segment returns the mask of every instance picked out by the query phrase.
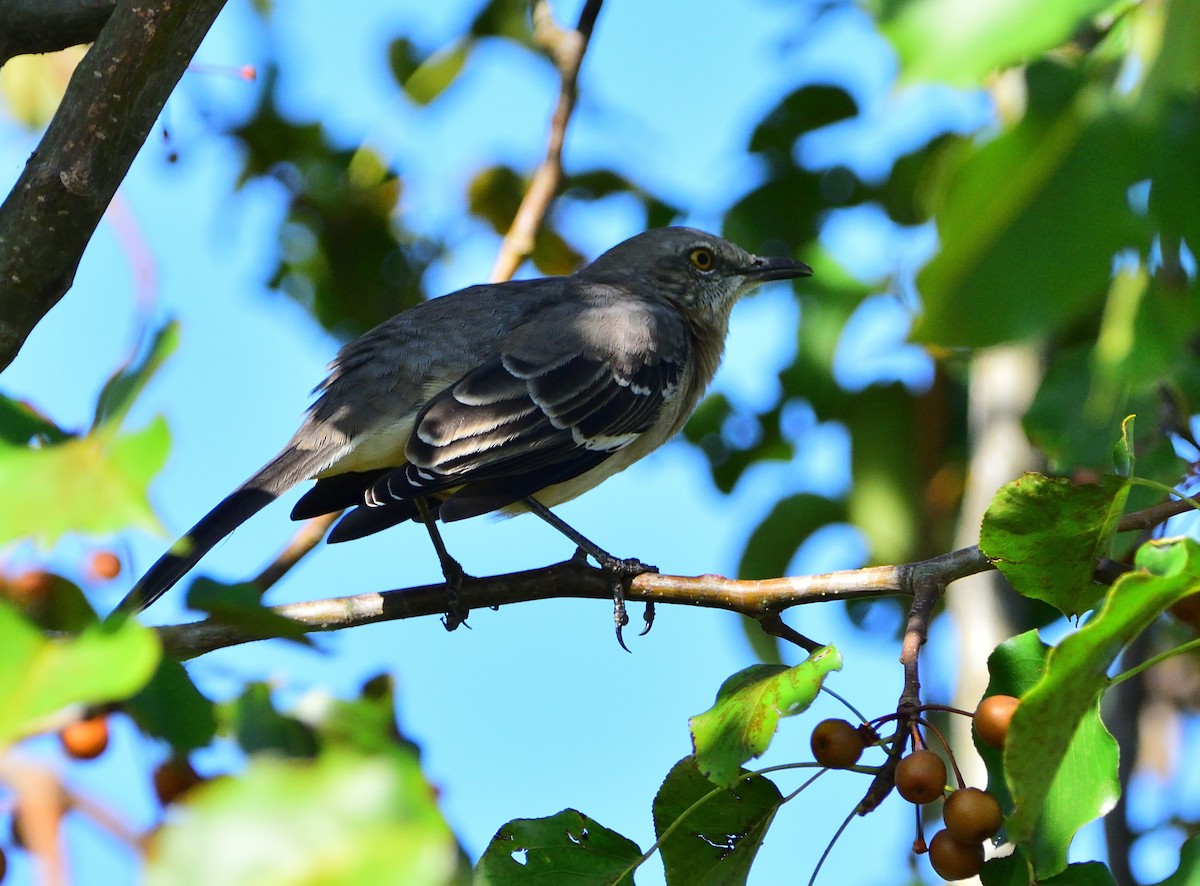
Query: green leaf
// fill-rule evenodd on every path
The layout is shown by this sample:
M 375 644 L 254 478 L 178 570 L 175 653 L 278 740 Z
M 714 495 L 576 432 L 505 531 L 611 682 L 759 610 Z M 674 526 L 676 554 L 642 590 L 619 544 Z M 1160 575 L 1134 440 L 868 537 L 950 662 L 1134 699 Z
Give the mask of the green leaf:
M 52 443 L 63 442 L 71 436 L 61 429 L 57 425 L 28 402 L 16 400 L 0 395 L 0 444 L 6 443 L 15 446 L 25 446 L 35 439 Z
M 163 827 L 148 860 L 146 881 L 151 884 L 222 884 L 226 886 L 297 883 L 378 886 L 463 882 L 458 844 L 436 807 L 435 793 L 422 774 L 412 752 L 370 756 L 333 748 L 314 761 L 257 756 L 236 779 L 216 779 L 193 790 Z
M 883 25 L 883 33 L 892 43 L 900 57 L 903 78 L 909 80 L 935 80 L 962 86 L 977 86 L 992 71 L 1027 61 L 1064 43 L 1082 23 L 1111 5 L 1111 0 L 1059 0 L 1048 4 L 1040 0 L 973 0 L 969 4 L 956 0 L 914 0 L 900 5 L 898 14 Z
M 653 805 L 654 823 L 668 883 L 715 884 L 745 883 L 752 864 L 776 812 L 784 799 L 775 784 L 766 778 L 756 775 L 738 779 L 729 789 L 714 791 L 713 783 L 700 774 L 693 757 L 686 757 L 673 767 L 656 796 Z M 705 797 L 704 802 L 680 821 L 685 812 Z M 678 826 L 664 840 L 664 833 L 677 822 Z
M 635 843 L 575 810 L 567 809 L 544 819 L 514 819 L 500 828 L 480 858 L 475 871 L 475 886 L 509 886 L 513 884 L 536 886 L 557 886 L 568 883 L 573 886 L 633 884 L 632 867 L 641 857 L 641 851 Z
M 145 733 L 166 740 L 178 755 L 182 756 L 195 749 L 208 745 L 215 735 L 217 726 L 213 703 L 200 693 L 179 661 L 163 657 L 149 683 L 126 703 L 125 708 Z
M 269 752 L 288 757 L 313 757 L 317 755 L 318 745 L 312 728 L 293 717 L 280 713 L 274 706 L 269 687 L 264 683 L 257 682 L 247 685 L 243 693 L 233 703 L 229 709 L 232 729 L 242 749 L 251 754 Z
M 47 639 L 9 604 L 0 601 L 0 746 L 38 731 L 44 718 L 71 704 L 96 704 L 124 699 L 144 686 L 152 675 L 160 657 L 160 646 L 154 632 L 130 620 L 112 621 L 90 625 L 75 638 Z
M 748 540 L 738 568 L 738 576 L 743 579 L 761 579 L 782 577 L 793 556 L 809 535 L 823 526 L 846 519 L 845 504 L 818 495 L 802 493 L 784 498 L 775 503 L 771 511 L 754 530 Z
M 1092 578 L 1096 561 L 1107 554 L 1130 488 L 1123 478 L 1104 477 L 1094 484 L 1076 484 L 1069 480 L 1031 473 L 1002 487 L 985 513 L 980 536 L 980 548 L 1022 595 L 1050 603 L 1070 618 L 1092 609 L 1104 591 Z
M 1113 451 L 1113 458 L 1115 473 L 1121 477 L 1129 477 L 1133 475 L 1136 460 L 1133 445 L 1135 420 L 1136 416 L 1130 414 L 1122 421 L 1120 438 Z
M 986 695 L 1008 694 L 1022 697 L 1007 738 L 1003 754 L 976 739 L 976 745 L 989 770 L 988 791 L 996 796 L 1007 816 L 1005 822 L 1009 839 L 1018 842 L 1019 863 L 1025 875 L 996 871 L 988 884 L 1027 883 L 1065 870 L 1068 846 L 1079 827 L 1110 809 L 1119 793 L 1116 743 L 1101 724 L 1096 696 L 1079 708 L 1079 717 L 1059 717 L 1040 700 L 1028 707 L 1030 694 L 1045 682 L 1048 649 L 1033 630 L 1000 644 L 988 659 L 991 678 Z M 1035 803 L 1041 820 L 1035 832 L 1018 840 L 1013 834 L 1014 796 L 1023 809 Z M 1040 798 L 1026 798 L 1027 782 L 1014 783 L 1014 766 L 1024 780 L 1033 773 L 1042 780 Z M 1040 755 L 1039 739 L 1054 743 L 1058 753 L 1053 760 Z M 1036 723 L 1037 737 L 1027 729 L 1017 738 L 1017 720 Z M 1055 691 L 1069 695 L 1072 686 L 1059 684 Z
M 1030 109 L 1022 122 L 972 153 L 950 177 L 936 214 L 941 248 L 917 278 L 925 309 L 914 334 L 923 342 L 949 346 L 980 347 L 1050 332 L 1095 309 L 1107 288 L 1116 251 L 1148 240 L 1145 219 L 1133 214 L 1126 199 L 1129 187 L 1147 176 L 1148 139 L 1133 119 L 1109 107 L 1107 94 L 1090 87 L 1079 88 L 1078 75 L 1045 62 L 1028 69 Z
M 0 511 L 0 544 L 19 538 L 32 537 L 48 546 L 69 531 L 102 535 L 133 527 L 159 532 L 161 527 L 147 499 L 147 485 L 165 462 L 170 438 L 164 421 L 158 418 L 141 431 L 120 435 L 111 424 L 82 438 L 39 448 L 28 448 L 0 445 L 0 493 L 6 505 Z
M 456 79 L 464 66 L 473 43 L 468 40 L 459 41 L 415 63 L 408 40 L 393 41 L 391 52 L 393 71 L 409 98 L 420 106 L 428 105 L 441 95 Z M 407 45 L 409 53 L 405 56 L 398 48 L 402 43 Z
M 716 702 L 709 710 L 690 718 L 689 723 L 697 766 L 708 779 L 723 787 L 730 787 L 737 778 L 741 764 L 764 753 L 773 738 L 780 718 L 801 713 L 811 705 L 828 673 L 842 669 L 841 655 L 833 646 L 826 646 L 811 654 L 805 662 L 790 668 L 780 665 L 754 665 L 728 678 L 718 691 Z
M 311 627 L 279 614 L 261 603 L 262 591 L 250 583 L 224 584 L 201 576 L 192 582 L 188 589 L 186 599 L 187 607 L 208 613 L 213 619 L 252 633 L 259 637 L 285 639 L 305 645 L 312 645 L 307 635 Z
M 106 383 L 99 396 L 93 421 L 93 431 L 106 423 L 116 425 L 122 421 L 138 395 L 170 355 L 176 350 L 179 340 L 179 322 L 172 321 L 167 323 L 156 332 L 141 362 L 118 370 Z
M 1065 867 L 1067 846 L 1077 827 L 1111 809 L 1119 793 L 1116 768 L 1116 746 L 1098 719 L 1099 696 L 1109 683 L 1108 670 L 1123 649 L 1173 603 L 1200 590 L 1200 544 L 1191 538 L 1149 542 L 1140 548 L 1134 562 L 1138 570 L 1122 576 L 1111 588 L 1102 609 L 1087 625 L 1065 639 L 1049 654 L 1043 677 L 1024 696 L 1014 716 L 1004 750 L 1004 766 L 1016 809 L 1007 823 L 1009 837 L 1020 844 L 1031 844 L 1035 874 L 1049 877 Z M 1074 784 L 1069 801 L 1051 802 L 1051 797 L 1066 780 Z
M 983 886 L 1027 886 L 1031 881 L 1026 857 L 1018 850 L 1009 855 L 988 860 L 980 876 Z M 1099 862 L 1087 862 L 1070 865 L 1060 873 L 1050 878 L 1037 880 L 1039 886 L 1116 886 L 1116 882 L 1106 865 Z

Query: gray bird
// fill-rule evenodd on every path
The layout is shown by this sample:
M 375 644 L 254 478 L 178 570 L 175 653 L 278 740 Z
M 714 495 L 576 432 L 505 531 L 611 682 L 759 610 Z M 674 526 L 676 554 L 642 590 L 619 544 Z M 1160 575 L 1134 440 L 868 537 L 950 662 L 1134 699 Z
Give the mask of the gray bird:
M 674 227 L 650 230 L 617 245 L 572 275 L 473 286 L 420 304 L 389 319 L 341 349 L 303 422 L 283 450 L 215 507 L 149 569 L 119 605 L 118 612 L 136 612 L 151 605 L 236 527 L 295 485 L 313 478 L 317 483 L 296 504 L 291 518 L 303 519 L 351 508 L 329 534 L 330 543 L 358 538 L 414 518 L 427 522 L 449 581 L 453 567 L 437 537 L 433 520 L 454 521 L 498 510 L 507 513 L 533 511 L 580 543 L 582 538 L 546 509 L 575 497 L 656 449 L 680 430 L 714 376 L 722 356 L 731 309 L 740 296 L 764 282 L 811 275 L 811 269 L 799 260 L 758 257 L 723 239 L 695 229 Z M 584 548 L 608 568 L 622 564 L 593 546 Z

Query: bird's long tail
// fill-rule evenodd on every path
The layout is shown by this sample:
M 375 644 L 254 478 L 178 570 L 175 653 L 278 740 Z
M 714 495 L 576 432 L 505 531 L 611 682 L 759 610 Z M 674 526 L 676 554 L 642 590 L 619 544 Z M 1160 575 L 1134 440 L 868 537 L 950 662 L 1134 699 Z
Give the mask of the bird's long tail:
M 315 454 L 302 452 L 289 447 L 281 453 L 217 505 L 181 538 L 145 573 L 117 606 L 115 613 L 134 614 L 147 608 L 170 589 L 210 550 L 252 516 L 309 475 L 310 462 Z

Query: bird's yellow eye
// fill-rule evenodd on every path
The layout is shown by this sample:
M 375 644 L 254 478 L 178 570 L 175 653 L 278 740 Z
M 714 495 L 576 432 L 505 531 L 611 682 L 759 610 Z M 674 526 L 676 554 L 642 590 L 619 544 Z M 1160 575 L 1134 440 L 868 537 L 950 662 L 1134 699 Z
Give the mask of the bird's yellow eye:
M 705 247 L 694 248 L 690 253 L 689 258 L 694 267 L 703 272 L 709 271 L 713 269 L 715 262 L 715 257 L 713 251 Z

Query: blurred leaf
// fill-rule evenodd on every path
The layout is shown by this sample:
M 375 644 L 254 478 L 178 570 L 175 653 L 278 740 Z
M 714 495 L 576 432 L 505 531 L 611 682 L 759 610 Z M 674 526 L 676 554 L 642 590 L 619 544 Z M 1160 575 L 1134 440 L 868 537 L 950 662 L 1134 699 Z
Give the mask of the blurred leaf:
M 1109 685 L 1108 670 L 1124 647 L 1154 622 L 1169 606 L 1200 589 L 1200 542 L 1188 538 L 1148 542 L 1137 551 L 1136 571 L 1123 575 L 1112 587 L 1098 616 L 1052 649 L 1039 683 L 1024 694 L 1012 721 L 1004 752 L 1004 766 L 1016 808 L 1006 825 L 1011 840 L 1037 846 L 1032 854 L 1037 875 L 1054 875 L 1066 865 L 1066 848 L 1077 827 L 1110 810 L 1119 795 L 1115 743 L 1098 720 L 1099 695 Z M 1060 780 L 1074 780 L 1070 802 L 1048 803 Z
M 129 620 L 92 624 L 76 637 L 48 639 L 9 604 L 0 601 L 0 746 L 40 730 L 43 719 L 71 704 L 97 704 L 122 699 L 139 690 L 151 678 L 161 653 L 157 637 L 153 631 Z
M 57 109 L 72 73 L 86 51 L 86 46 L 73 46 L 58 52 L 19 55 L 8 60 L 0 69 L 0 97 L 13 119 L 30 130 L 37 130 L 47 125 Z
M 394 681 L 389 675 L 383 674 L 369 680 L 365 683 L 359 698 L 350 700 L 336 699 L 316 725 L 323 743 L 336 743 L 367 752 L 375 752 L 384 746 L 404 745 L 416 751 L 416 745 L 402 735 L 397 726 L 397 718 Z
M 496 166 L 482 169 L 468 186 L 468 206 L 472 213 L 488 222 L 494 232 L 503 236 L 510 228 L 519 208 L 527 187 L 527 181 L 509 166 Z M 583 256 L 566 242 L 558 232 L 547 223 L 542 225 L 536 234 L 530 258 L 542 273 L 550 275 L 566 275 L 579 268 L 584 262 Z
M 1092 578 L 1097 560 L 1107 555 L 1128 494 L 1128 483 L 1122 478 L 1102 477 L 1096 483 L 1076 484 L 1069 480 L 1030 473 L 1000 489 L 985 513 L 980 535 L 980 549 L 1001 571 L 1020 594 L 1049 603 L 1071 618 L 1091 609 L 1106 591 Z
M 165 422 L 159 418 L 140 431 L 121 435 L 110 424 L 81 438 L 33 449 L 0 444 L 0 494 L 6 505 L 0 512 L 0 544 L 27 536 L 49 546 L 67 532 L 105 534 L 129 528 L 163 531 L 147 499 L 147 486 L 166 460 L 169 438 Z
M 1154 168 L 1149 200 L 1150 211 L 1161 226 L 1165 242 L 1164 249 L 1171 249 L 1172 240 L 1182 237 L 1196 254 L 1200 249 L 1200 168 L 1190 160 L 1200 142 L 1200 95 L 1170 101 L 1163 109 L 1155 131 Z
M 738 577 L 742 579 L 756 579 L 775 578 L 785 575 L 789 563 L 803 542 L 816 530 L 832 523 L 844 521 L 846 517 L 844 503 L 832 501 L 824 496 L 802 493 L 783 498 L 776 502 L 771 511 L 755 529 L 748 540 L 738 568 Z
M 1181 846 L 1179 866 L 1174 873 L 1154 886 L 1192 886 L 1200 877 L 1200 836 L 1193 835 Z
M 737 779 L 741 764 L 764 753 L 774 736 L 780 718 L 801 713 L 811 705 L 828 673 L 842 669 L 841 656 L 833 646 L 826 646 L 813 653 L 802 663 L 790 668 L 780 665 L 755 665 L 741 671 L 727 679 L 719 689 L 715 704 L 707 711 L 689 719 L 696 764 L 702 774 L 718 786 L 730 787 Z
M 822 175 L 794 167 L 789 168 L 741 198 L 725 215 L 722 236 L 757 254 L 796 254 L 802 246 L 816 238 L 825 205 L 822 188 Z
M 200 693 L 182 665 L 176 660 L 163 658 L 146 686 L 128 700 L 124 707 L 144 733 L 166 740 L 178 755 L 182 756 L 193 750 L 209 745 L 216 733 L 216 719 L 212 702 Z
M 926 479 L 918 470 L 922 465 L 918 458 L 918 433 L 927 429 L 916 426 L 914 397 L 902 384 L 874 385 L 847 397 L 841 410 L 852 437 L 851 453 L 853 482 L 846 507 L 851 521 L 869 541 L 871 561 L 877 563 L 901 563 L 916 558 L 921 523 L 920 490 Z M 945 448 L 935 444 L 934 451 Z
M 713 792 L 713 784 L 700 773 L 693 758 L 685 757 L 673 767 L 654 799 L 653 810 L 656 836 L 663 841 L 659 847 L 668 883 L 705 884 L 746 883 L 753 862 L 776 812 L 783 803 L 783 798 L 775 784 L 762 776 L 741 777 L 728 789 L 719 791 L 694 810 L 664 840 L 664 835 L 693 805 Z
M 402 37 L 393 40 L 389 46 L 388 55 L 393 74 L 410 99 L 419 105 L 427 105 L 439 97 L 456 79 L 464 66 L 472 45 L 470 41 L 459 41 L 426 57 L 421 57 L 409 40 Z
M 805 133 L 856 116 L 858 108 L 852 96 L 840 87 L 823 85 L 806 85 L 783 98 L 754 129 L 749 141 L 748 150 L 752 153 L 762 155 L 774 173 L 779 173 L 794 165 L 793 151 L 796 140 Z
M 969 155 L 950 179 L 937 212 L 941 249 L 917 277 L 926 308 L 916 331 L 921 341 L 943 345 L 979 347 L 1033 335 L 1042 335 L 1094 308 L 1107 288 L 1115 252 L 1148 239 L 1145 223 L 1131 212 L 1126 195 L 1130 186 L 1146 176 L 1146 136 L 1131 118 L 1114 111 L 1103 94 L 1081 84 L 1077 73 L 1041 62 L 1027 71 L 1030 107 L 1022 122 Z
M 0 395 L 0 444 L 7 443 L 16 446 L 24 446 L 35 440 L 52 443 L 59 443 L 69 439 L 71 435 L 61 429 L 48 417 L 27 401 L 16 400 Z
M 503 826 L 496 834 L 480 858 L 475 871 L 474 886 L 511 886 L 516 883 L 534 886 L 556 886 L 560 884 L 604 884 L 633 886 L 632 872 L 625 876 L 619 876 L 637 862 L 642 853 L 636 844 L 574 809 L 567 809 L 544 819 L 514 819 Z
M 172 321 L 163 325 L 155 334 L 140 363 L 125 366 L 110 377 L 99 395 L 92 426 L 94 431 L 107 422 L 118 425 L 124 418 L 136 398 L 166 360 L 176 349 L 179 339 L 179 323 Z
M 282 714 L 274 706 L 269 687 L 262 682 L 249 683 L 242 694 L 233 703 L 230 710 L 233 730 L 240 747 L 249 754 L 268 752 L 281 756 L 308 758 L 316 756 L 318 747 L 312 728 L 293 717 Z
M 903 78 L 909 80 L 938 80 L 961 86 L 976 86 L 993 70 L 1022 63 L 1061 45 L 1082 23 L 1109 7 L 1112 0 L 1062 0 L 1049 4 L 1036 0 L 976 0 L 968 4 L 953 0 L 913 0 L 899 5 L 895 16 L 881 24 L 883 33 L 892 43 L 900 57 Z
M 441 254 L 442 246 L 404 230 L 395 214 L 402 181 L 371 149 L 339 150 L 319 124 L 296 124 L 283 117 L 276 104 L 277 73 L 267 69 L 261 101 L 252 118 L 231 133 L 245 147 L 241 182 L 267 175 L 283 184 L 292 195 L 289 213 L 281 231 L 281 257 L 269 281 L 314 314 L 323 327 L 342 337 L 358 335 L 421 300 L 421 279 L 428 265 Z
M 503 37 L 528 47 L 534 47 L 532 31 L 531 2 L 527 0 L 488 0 L 472 22 L 469 29 L 470 35 L 474 37 L 498 36 Z
M 209 613 L 214 620 L 234 626 L 264 638 L 270 637 L 290 640 L 305 645 L 312 645 L 307 635 L 312 628 L 277 613 L 261 603 L 262 591 L 249 583 L 220 583 L 204 577 L 200 577 L 191 582 L 185 599 L 189 608 Z
M 147 860 L 147 884 L 222 884 L 226 886 L 272 883 L 351 883 L 369 886 L 444 884 L 465 882 L 456 841 L 437 809 L 434 791 L 422 775 L 414 755 L 407 752 L 370 756 L 329 748 L 314 761 L 255 756 L 236 779 L 215 779 L 192 790 L 159 832 Z

